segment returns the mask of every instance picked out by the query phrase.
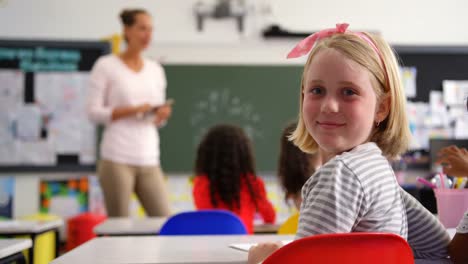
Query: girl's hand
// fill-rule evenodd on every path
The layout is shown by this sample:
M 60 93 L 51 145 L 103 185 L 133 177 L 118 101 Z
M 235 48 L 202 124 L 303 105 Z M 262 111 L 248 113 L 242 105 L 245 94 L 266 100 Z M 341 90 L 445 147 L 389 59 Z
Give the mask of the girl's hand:
M 268 242 L 266 243 L 259 243 L 258 245 L 254 246 L 251 247 L 248 253 L 248 259 L 247 263 L 250 264 L 255 264 L 259 263 L 263 261 L 275 251 L 284 245 L 280 242 Z

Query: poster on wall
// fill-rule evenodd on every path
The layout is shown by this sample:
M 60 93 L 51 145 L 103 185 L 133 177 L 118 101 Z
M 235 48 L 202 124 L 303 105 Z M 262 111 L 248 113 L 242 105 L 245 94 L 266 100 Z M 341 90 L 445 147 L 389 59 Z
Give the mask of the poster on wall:
M 102 192 L 102 190 L 99 183 L 98 177 L 94 175 L 90 175 L 88 178 L 89 186 L 89 192 L 88 196 L 89 206 L 89 212 L 98 215 L 107 215 L 106 209 L 105 207 L 104 196 Z
M 449 105 L 450 106 L 464 106 L 466 105 L 466 101 L 465 101 L 468 96 L 468 80 L 443 80 L 442 84 L 443 90 L 443 97 L 445 104 Z
M 88 195 L 89 185 L 87 176 L 76 179 L 60 180 L 43 180 L 40 184 L 40 212 L 43 213 L 56 215 L 66 219 L 87 211 L 88 211 Z
M 69 42 L 30 40 L 0 40 L 0 171 L 6 172 L 43 171 L 94 171 L 94 166 L 96 159 L 96 145 L 97 141 L 95 125 L 88 120 L 86 112 L 86 99 L 89 86 L 89 75 L 95 61 L 110 50 L 109 43 L 103 42 Z
M 404 89 L 405 90 L 405 94 L 407 98 L 413 98 L 417 96 L 417 82 L 416 84 L 417 76 L 417 68 L 415 67 L 400 67 L 400 72 Z
M 14 189 L 15 181 L 14 177 L 6 177 L 2 176 L 1 178 L 0 176 L 0 219 L 3 218 L 12 218 L 13 216 L 13 209 Z

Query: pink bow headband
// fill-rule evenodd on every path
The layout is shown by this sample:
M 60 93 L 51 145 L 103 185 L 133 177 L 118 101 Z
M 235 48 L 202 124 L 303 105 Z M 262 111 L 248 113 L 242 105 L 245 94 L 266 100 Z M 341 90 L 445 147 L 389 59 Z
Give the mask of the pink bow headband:
M 322 30 L 311 35 L 307 37 L 301 41 L 288 53 L 287 58 L 295 58 L 300 57 L 307 54 L 315 45 L 317 41 L 331 36 L 335 34 L 342 34 L 346 32 L 355 35 L 359 37 L 368 43 L 375 51 L 380 57 L 380 52 L 372 40 L 367 36 L 364 33 L 360 32 L 346 31 L 350 24 L 344 23 L 340 24 L 336 24 L 336 28 L 331 28 Z
M 345 23 L 340 24 L 336 24 L 336 28 L 331 28 L 322 30 L 311 35 L 307 37 L 301 41 L 288 53 L 287 58 L 295 58 L 300 57 L 309 53 L 314 47 L 316 43 L 320 40 L 331 36 L 335 34 L 340 34 L 347 33 L 352 34 L 357 36 L 369 44 L 379 57 L 383 67 L 384 68 L 386 83 L 388 86 L 388 76 L 385 64 L 381 53 L 373 41 L 365 33 L 359 32 L 347 31 L 349 24 Z

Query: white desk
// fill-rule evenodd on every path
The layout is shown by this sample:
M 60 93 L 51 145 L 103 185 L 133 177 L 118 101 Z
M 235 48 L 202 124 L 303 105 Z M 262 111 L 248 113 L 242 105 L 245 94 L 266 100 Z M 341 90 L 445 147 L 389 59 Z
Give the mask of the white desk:
M 253 230 L 255 234 L 277 234 L 277 233 L 279 229 L 285 221 L 287 219 L 283 219 L 281 220 L 277 219 L 277 222 L 275 223 L 264 223 L 262 219 L 255 219 L 254 221 Z
M 94 227 L 93 231 L 98 236 L 107 236 L 152 235 L 158 234 L 160 229 L 167 219 L 167 217 L 132 218 L 121 217 L 107 218 L 104 222 Z M 281 224 L 277 223 L 273 224 L 269 224 L 258 222 L 254 222 L 254 234 L 276 234 Z M 447 230 L 453 238 L 456 229 L 452 228 Z
M 270 223 L 254 223 L 253 229 L 255 234 L 276 234 L 281 225 L 280 223 L 268 224 Z
M 12 263 L 16 261 L 19 262 L 25 262 L 24 257 L 22 254 L 22 250 L 28 249 L 32 247 L 32 240 L 30 239 L 0 239 L 0 263 Z
M 92 240 L 63 255 L 51 262 L 53 264 L 60 264 L 65 263 L 70 264 L 93 263 L 97 264 L 104 263 L 110 264 L 115 263 L 197 263 L 245 263 L 247 259 L 247 252 L 234 249 L 229 247 L 230 244 L 237 243 L 254 243 L 271 241 L 290 240 L 294 238 L 292 236 L 264 235 L 236 235 L 232 236 L 152 236 L 124 237 L 99 237 Z
M 24 236 L 22 235 L 30 236 L 33 244 L 30 249 L 28 254 L 30 262 L 32 264 L 34 260 L 34 244 L 36 236 L 49 231 L 55 231 L 55 236 L 56 256 L 58 256 L 59 248 L 59 229 L 63 224 L 63 220 L 59 219 L 60 220 L 43 221 L 31 220 L 18 220 L 0 221 L 0 235 L 9 237 L 16 236 Z
M 294 236 L 265 235 L 237 236 L 183 236 L 111 237 L 102 237 L 96 238 L 84 244 L 51 262 L 52 264 L 71 263 L 69 264 L 89 263 L 160 263 L 245 263 L 247 257 L 247 253 L 227 247 L 235 243 L 253 243 L 269 241 L 292 240 Z M 453 237 L 455 229 L 449 229 L 448 231 L 451 237 Z M 416 263 L 435 263 L 433 262 L 424 261 Z
M 57 229 L 63 225 L 63 220 L 40 221 L 38 220 L 10 220 L 6 221 L 0 221 L 0 235 L 19 235 L 40 234 L 52 230 Z
M 150 235 L 157 235 L 159 232 L 162 226 L 166 221 L 169 217 L 156 217 L 138 218 L 116 217 L 112 217 L 114 218 L 109 218 L 100 224 L 94 227 L 93 232 L 98 236 L 127 236 Z M 267 224 L 257 220 L 254 224 L 254 234 L 276 234 L 281 224 Z
M 141 235 L 157 235 L 161 228 L 168 218 L 166 217 L 158 217 L 136 218 L 116 217 L 112 217 L 114 218 L 109 218 L 100 224 L 94 227 L 93 232 L 98 236 L 127 236 L 134 235 L 132 236 Z

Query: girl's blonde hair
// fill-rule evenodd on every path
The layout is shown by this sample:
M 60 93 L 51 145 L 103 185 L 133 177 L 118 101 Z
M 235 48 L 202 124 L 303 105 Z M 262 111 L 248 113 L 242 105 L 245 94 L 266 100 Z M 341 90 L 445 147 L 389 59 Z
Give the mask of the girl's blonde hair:
M 387 117 L 374 127 L 368 140 L 376 143 L 382 151 L 384 156 L 390 158 L 394 158 L 406 151 L 408 147 L 410 138 L 410 134 L 408 122 L 406 115 L 406 98 L 401 81 L 398 62 L 392 49 L 381 37 L 368 33 L 364 33 L 375 45 L 380 53 L 380 56 L 365 39 L 351 33 L 338 33 L 317 42 L 315 46 L 310 53 L 303 72 L 302 77 L 300 94 L 300 103 L 298 123 L 297 127 L 289 139 L 293 141 L 302 151 L 309 153 L 315 153 L 318 149 L 318 144 L 308 132 L 304 123 L 302 114 L 303 98 L 303 93 L 305 77 L 312 61 L 319 52 L 326 49 L 333 49 L 367 69 L 372 75 L 371 81 L 377 97 L 377 105 L 384 99 L 389 97 L 390 101 L 389 113 Z

